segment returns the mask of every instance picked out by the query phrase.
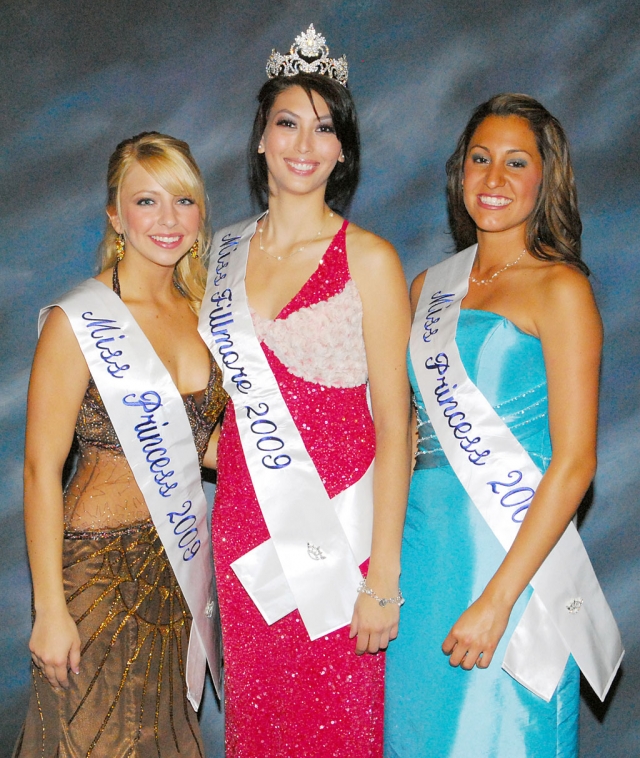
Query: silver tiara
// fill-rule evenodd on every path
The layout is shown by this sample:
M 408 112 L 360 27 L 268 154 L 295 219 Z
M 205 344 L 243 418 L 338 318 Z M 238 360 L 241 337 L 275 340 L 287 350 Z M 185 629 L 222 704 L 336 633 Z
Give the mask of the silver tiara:
M 329 57 L 329 51 L 324 37 L 315 31 L 312 23 L 307 30 L 296 37 L 288 55 L 282 55 L 273 49 L 266 65 L 266 71 L 268 78 L 274 78 L 280 76 L 290 77 L 300 73 L 314 73 L 329 76 L 346 87 L 348 76 L 348 64 L 344 55 L 337 59 Z

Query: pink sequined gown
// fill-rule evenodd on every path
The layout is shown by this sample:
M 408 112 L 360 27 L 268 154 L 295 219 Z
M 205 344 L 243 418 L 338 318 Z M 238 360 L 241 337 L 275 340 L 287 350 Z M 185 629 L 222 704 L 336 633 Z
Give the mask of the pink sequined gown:
M 213 517 L 213 540 L 224 642 L 226 758 L 339 756 L 343 758 L 372 758 L 382 756 L 384 677 L 384 654 L 356 656 L 346 627 L 311 643 L 297 610 L 269 627 L 229 567 L 231 563 L 269 537 L 246 466 L 237 429 L 233 404 L 228 403 L 219 448 L 219 477 Z M 345 244 L 346 220 L 312 275 L 299 292 L 272 322 L 252 313 L 260 344 L 278 381 L 285 401 L 331 498 L 362 477 L 375 455 L 375 433 L 366 398 L 367 369 L 362 332 L 362 303 L 348 269 Z

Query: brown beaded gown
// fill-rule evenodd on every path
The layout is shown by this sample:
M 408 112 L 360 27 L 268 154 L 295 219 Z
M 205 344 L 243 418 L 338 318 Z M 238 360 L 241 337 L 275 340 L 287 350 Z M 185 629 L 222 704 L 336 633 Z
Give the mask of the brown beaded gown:
M 77 468 L 64 495 L 65 530 L 63 554 L 64 589 L 70 613 L 78 625 L 81 641 L 80 675 L 70 674 L 69 690 L 54 690 L 40 671 L 32 665 L 32 688 L 26 721 L 15 749 L 14 758 L 187 758 L 205 756 L 196 714 L 186 698 L 185 663 L 192 618 L 155 528 L 96 387 L 91 378 L 77 418 L 76 435 L 79 451 Z M 213 361 L 208 387 L 197 393 L 183 397 L 200 461 L 227 399 L 218 367 Z

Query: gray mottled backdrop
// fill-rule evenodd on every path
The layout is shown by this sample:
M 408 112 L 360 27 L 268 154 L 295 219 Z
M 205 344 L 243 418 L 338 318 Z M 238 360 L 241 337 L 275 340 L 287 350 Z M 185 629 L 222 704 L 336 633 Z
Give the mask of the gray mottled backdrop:
M 621 627 L 627 650 L 623 671 L 604 707 L 585 694 L 581 723 L 582 756 L 640 756 L 638 662 L 640 635 L 637 494 L 639 485 L 640 307 L 636 238 L 640 121 L 640 11 L 635 0 L 569 1 L 371 0 L 175 2 L 147 0 L 5 0 L 0 4 L 1 172 L 2 259 L 0 263 L 2 358 L 0 409 L 2 427 L 1 518 L 0 754 L 8 757 L 27 703 L 30 590 L 21 517 L 21 475 L 25 396 L 39 308 L 95 271 L 95 250 L 104 225 L 104 179 L 107 157 L 120 139 L 150 128 L 167 132 L 189 141 L 206 177 L 216 225 L 229 223 L 249 213 L 243 158 L 257 91 L 264 78 L 264 63 L 273 45 L 284 52 L 310 21 L 326 35 L 333 54 L 348 53 L 352 88 L 361 118 L 364 155 L 363 178 L 351 218 L 393 241 L 402 256 L 408 279 L 449 250 L 443 195 L 444 162 L 472 107 L 497 91 L 521 91 L 539 98 L 565 125 L 572 143 L 585 225 L 584 248 L 606 327 L 599 465 L 592 504 L 583 514 L 582 534 Z M 221 719 L 209 692 L 203 716 L 210 756 L 221 756 Z

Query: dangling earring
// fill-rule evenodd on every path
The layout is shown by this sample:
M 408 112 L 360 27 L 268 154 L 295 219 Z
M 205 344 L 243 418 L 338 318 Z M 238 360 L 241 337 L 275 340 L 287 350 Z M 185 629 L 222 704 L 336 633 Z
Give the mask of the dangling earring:
M 124 234 L 117 234 L 115 242 L 116 253 L 117 261 L 121 261 L 124 257 L 125 253 L 125 239 Z
M 196 237 L 196 239 L 189 251 L 193 259 L 197 259 L 199 256 L 199 241 Z

